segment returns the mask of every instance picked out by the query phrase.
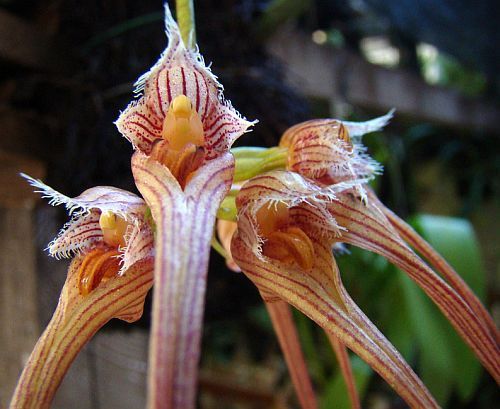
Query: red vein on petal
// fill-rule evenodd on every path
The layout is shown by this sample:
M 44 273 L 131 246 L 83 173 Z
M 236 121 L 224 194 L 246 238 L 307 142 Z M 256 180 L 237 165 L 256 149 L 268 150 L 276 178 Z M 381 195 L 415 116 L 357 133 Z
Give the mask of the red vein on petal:
M 269 314 L 287 364 L 296 393 L 302 408 L 305 409 L 314 409 L 318 407 L 315 394 L 302 351 L 291 311 L 289 305 L 283 301 L 267 301 L 263 298 Z
M 203 113 L 201 116 L 201 119 L 204 124 L 206 120 L 206 119 L 209 115 L 208 108 L 209 110 L 209 96 L 210 98 L 209 88 L 206 77 L 203 75 L 202 74 L 202 78 L 204 82 L 205 88 L 207 91 L 205 99 L 205 101 Z
M 27 391 L 31 390 L 33 381 L 39 379 L 39 374 L 43 367 L 44 361 L 41 359 L 37 359 L 37 355 L 33 352 L 32 352 L 24 368 L 32 368 L 30 376 L 25 376 L 21 375 L 21 377 L 16 388 L 22 391 Z M 40 347 L 40 356 L 46 356 L 51 348 L 55 340 L 54 334 L 63 313 L 63 309 L 57 308 L 51 320 L 55 322 L 53 326 L 49 324 L 37 343 L 43 339 L 45 333 L 47 333 L 46 339 L 49 341 L 44 342 Z M 14 402 L 16 393 L 15 391 L 12 401 Z
M 163 102 L 162 100 L 160 87 L 159 84 L 160 76 L 159 73 L 156 77 L 155 85 L 159 110 L 162 116 L 165 117 L 165 113 L 163 107 Z M 171 100 L 170 93 L 169 81 L 168 78 L 169 72 L 167 69 L 167 91 L 169 99 L 169 101 Z
M 54 342 L 51 348 L 59 352 L 51 355 L 44 363 L 44 370 L 40 376 L 44 379 L 49 379 L 48 386 L 41 398 L 43 402 L 47 401 L 52 392 L 55 392 L 61 381 L 58 377 L 51 377 L 50 374 L 54 368 L 63 367 L 62 362 L 70 354 L 72 347 L 74 349 L 73 340 L 79 340 L 81 334 L 90 328 L 91 334 L 86 338 L 81 336 L 81 339 L 89 340 L 95 333 L 100 328 L 113 317 L 116 312 L 116 299 L 110 297 L 110 291 L 101 294 L 98 298 L 92 299 L 92 303 L 86 303 L 89 305 L 78 313 L 79 309 L 74 312 L 69 319 L 66 319 L 63 326 L 57 329 L 59 342 Z M 144 282 L 144 278 L 138 275 L 134 279 L 119 286 L 113 287 L 112 292 L 120 294 L 120 299 L 129 301 L 126 297 L 131 294 L 138 294 L 137 298 L 145 297 L 145 291 L 138 291 L 145 286 L 149 288 L 152 283 L 151 277 Z M 142 282 L 131 289 L 129 287 L 138 280 Z M 74 359 L 81 348 L 76 351 L 73 357 Z M 100 316 L 104 318 L 100 321 L 96 321 Z M 112 311 L 108 312 L 110 307 L 114 307 Z M 128 291 L 122 291 L 125 287 Z M 65 369 L 69 369 L 69 364 Z
M 332 212 L 338 216 L 343 217 L 362 226 L 367 230 L 377 234 L 384 239 L 391 242 L 395 245 L 400 247 L 403 251 L 402 253 L 396 251 L 395 255 L 397 255 L 404 259 L 404 253 L 407 252 L 411 256 L 409 260 L 419 260 L 417 256 L 410 251 L 401 241 L 399 237 L 385 233 L 388 230 L 386 225 L 384 232 L 374 228 L 368 224 L 362 222 L 355 218 L 347 217 L 343 214 Z M 422 281 L 429 286 L 432 285 L 433 278 L 439 279 L 439 277 L 423 263 L 416 263 L 416 268 L 422 272 L 430 272 L 429 276 L 430 282 L 426 277 L 422 277 Z M 383 226 L 380 222 L 370 217 L 368 217 L 363 213 L 352 207 L 347 206 L 343 203 L 336 203 L 343 207 L 347 208 L 350 212 L 359 214 L 364 216 L 365 220 L 375 221 L 379 226 Z M 375 245 L 377 245 L 384 249 L 390 255 L 392 247 L 388 247 L 383 245 L 379 242 L 367 238 L 368 241 Z M 363 238 L 362 234 L 357 236 Z M 460 298 L 458 293 L 456 297 Z M 465 303 L 462 299 L 461 301 Z
M 181 67 L 182 86 L 182 94 L 185 95 L 187 94 L 186 89 L 186 80 L 185 76 L 184 67 Z
M 157 130 L 161 131 L 162 127 L 157 125 L 150 120 L 147 116 L 138 112 L 134 112 L 133 115 L 135 115 L 139 117 L 145 121 L 153 128 Z
M 338 269 L 338 265 L 333 261 L 327 261 L 326 264 L 333 264 L 334 273 L 332 277 L 335 283 L 335 287 L 338 291 L 344 305 L 352 320 L 356 322 L 378 346 L 384 350 L 386 354 L 390 357 L 400 370 L 407 374 L 407 376 L 411 378 L 415 376 L 414 372 L 408 364 L 406 364 L 405 360 L 397 350 L 385 337 L 363 312 L 352 299 L 346 290 L 341 280 L 340 273 Z M 321 253 L 326 258 L 331 258 L 331 250 L 329 246 L 324 245 L 320 242 L 315 245 L 322 250 Z
M 81 348 L 73 352 L 74 346 L 85 340 L 81 345 L 82 348 L 85 343 L 93 337 L 98 330 L 114 317 L 110 317 L 114 312 L 114 308 L 110 310 L 116 300 L 111 300 L 89 316 L 82 314 L 77 318 L 77 322 L 61 336 L 61 341 L 57 346 L 59 359 L 51 361 L 47 361 L 47 369 L 42 376 L 46 379 L 49 379 L 48 386 L 41 398 L 41 402 L 50 402 L 55 392 L 59 386 L 64 375 Z M 134 303 L 136 299 L 143 303 L 145 297 L 140 295 L 130 299 L 128 296 L 140 292 L 144 293 L 143 289 L 149 290 L 152 284 L 152 278 L 138 285 L 134 288 L 122 293 L 119 297 L 123 300 Z M 53 368 L 59 368 L 55 371 L 60 371 L 60 368 L 65 368 L 64 372 L 60 378 L 56 376 L 52 376 L 49 374 L 55 370 Z M 72 359 L 66 365 L 65 362 L 73 355 Z M 74 330 L 79 327 L 79 330 Z M 101 316 L 103 318 L 98 320 Z M 82 325 L 82 322 L 86 323 Z
M 197 71 L 193 71 L 193 75 L 195 80 L 196 88 L 196 95 L 195 109 L 199 114 L 200 102 L 200 89 L 198 75 L 199 75 Z M 207 93 L 208 95 L 208 91 L 207 89 Z
M 389 377 L 388 383 L 410 404 L 415 401 L 421 400 L 410 387 L 403 392 L 401 391 L 402 385 L 409 383 L 405 375 L 402 377 L 398 370 L 390 359 L 378 357 L 376 350 L 378 346 L 362 332 L 360 333 L 367 338 L 364 343 L 360 342 L 355 336 L 360 334 L 355 330 L 342 326 L 348 324 L 359 330 L 349 319 L 344 323 L 345 317 L 341 316 L 337 317 L 338 311 L 333 312 L 328 310 L 328 301 L 324 299 L 312 292 L 309 293 L 325 305 L 322 307 L 318 304 L 311 302 L 308 297 L 300 297 L 300 293 L 294 291 L 292 287 L 288 287 L 282 284 L 275 283 L 271 280 L 254 272 L 248 272 L 270 283 L 269 289 L 274 292 L 278 288 L 284 289 L 290 292 L 295 298 L 299 298 L 304 302 L 313 307 L 319 314 L 320 319 L 316 316 L 303 310 L 304 313 L 317 322 L 321 322 L 328 327 L 330 323 L 334 325 L 337 335 L 341 331 L 340 336 L 347 336 L 348 342 L 353 347 L 351 348 L 359 353 L 369 364 L 387 380 L 387 376 L 385 371 L 389 372 L 393 377 L 401 381 L 397 383 L 392 382 Z M 419 407 L 421 403 L 414 406 Z M 308 290 L 312 289 L 304 287 Z M 369 358 L 366 357 L 367 352 Z M 362 347 L 361 351 L 359 347 Z
M 140 135 L 144 142 L 150 142 L 155 139 L 159 137 L 159 136 L 150 131 L 145 125 L 140 123 L 141 122 L 133 121 L 128 121 L 127 124 L 130 125 L 134 125 L 142 129 L 146 134 L 142 133 Z M 159 128 L 154 128 L 157 129 Z
M 209 124 L 207 123 L 205 127 L 205 131 L 211 130 L 226 114 L 225 112 L 221 114 L 220 114 L 213 119 L 212 120 Z

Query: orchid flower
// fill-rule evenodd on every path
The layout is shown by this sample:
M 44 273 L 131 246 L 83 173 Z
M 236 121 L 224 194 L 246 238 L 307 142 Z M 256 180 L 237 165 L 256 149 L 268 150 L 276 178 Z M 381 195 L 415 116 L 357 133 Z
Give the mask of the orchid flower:
M 234 141 L 253 124 L 242 118 L 222 96 L 222 87 L 206 65 L 197 49 L 186 46 L 167 6 L 166 11 L 166 29 L 169 42 L 167 48 L 153 68 L 137 81 L 137 92 L 143 95 L 129 105 L 116 122 L 118 129 L 132 144 L 136 150 L 132 159 L 132 168 L 137 186 L 149 207 L 156 226 L 155 278 L 148 376 L 148 408 L 194 408 L 208 260 L 217 210 L 221 202 L 230 189 L 234 171 L 234 158 L 228 151 Z
M 499 381 L 499 366 L 498 333 L 489 315 L 468 287 L 445 261 L 422 239 L 401 220 L 381 204 L 365 183 L 381 171 L 381 167 L 367 155 L 360 138 L 364 133 L 374 131 L 385 125 L 392 113 L 365 123 L 342 122 L 335 120 L 316 120 L 297 125 L 284 133 L 279 146 L 281 156 L 286 155 L 282 164 L 286 171 L 274 171 L 254 177 L 242 186 L 235 200 L 238 211 L 238 229 L 233 237 L 230 254 L 235 262 L 269 300 L 280 299 L 302 311 L 327 331 L 334 347 L 337 340 L 358 354 L 368 363 L 413 407 L 437 407 L 436 403 L 425 387 L 401 356 L 360 310 L 348 295 L 342 283 L 331 249 L 339 243 L 352 244 L 381 254 L 408 274 L 432 299 L 472 349 L 488 371 Z M 442 279 L 407 246 L 405 239 L 427 258 L 442 273 Z M 272 147 L 266 156 L 276 156 Z M 259 160 L 266 157 L 265 152 L 259 152 Z
M 269 299 L 278 297 L 303 312 L 369 363 L 413 407 L 438 407 L 429 393 L 401 356 L 367 318 L 361 312 L 344 289 L 331 249 L 333 244 L 341 235 L 343 229 L 329 213 L 327 205 L 347 186 L 343 183 L 321 188 L 292 172 L 275 171 L 252 179 L 243 186 L 237 198 L 237 204 L 239 211 L 238 230 L 232 241 L 231 252 L 234 260 L 248 277 L 256 284 L 260 292 Z
M 499 381 L 500 374 L 498 340 L 498 332 L 493 321 L 484 307 L 456 272 L 421 238 L 407 225 L 382 204 L 368 187 L 360 186 L 357 192 L 345 190 L 329 207 L 329 211 L 346 230 L 342 237 L 342 242 L 356 245 L 383 255 L 409 275 L 427 294 L 437 305 L 476 354 L 487 370 Z M 295 162 L 290 155 L 289 166 L 293 168 L 301 167 L 298 172 L 322 185 L 346 180 L 346 173 L 336 169 L 348 169 L 352 176 L 347 175 L 347 180 L 366 177 L 373 177 L 380 169 L 372 159 L 365 153 L 366 149 L 361 145 L 360 136 L 368 130 L 374 130 L 390 116 L 392 112 L 385 116 L 361 125 L 355 123 L 335 121 L 325 128 L 325 121 L 310 121 L 292 128 L 283 135 L 281 144 L 290 146 L 293 153 L 300 149 L 308 151 Z M 438 269 L 445 281 L 435 273 L 413 253 L 405 243 L 405 239 L 426 257 Z M 356 199 L 356 192 L 360 195 L 363 203 Z M 334 155 L 340 151 L 342 155 Z
M 23 371 L 11 402 L 10 408 L 48 408 L 61 381 L 76 355 L 98 330 L 113 317 L 129 322 L 137 321 L 142 316 L 145 296 L 153 284 L 153 232 L 147 219 L 147 209 L 143 200 L 134 194 L 111 187 L 96 187 L 87 190 L 77 197 L 69 198 L 38 181 L 25 176 L 34 187 L 54 205 L 64 204 L 73 217 L 63 228 L 59 234 L 48 246 L 49 255 L 56 258 L 75 257 L 69 267 L 67 277 L 60 296 L 59 302 L 51 320 L 36 345 Z

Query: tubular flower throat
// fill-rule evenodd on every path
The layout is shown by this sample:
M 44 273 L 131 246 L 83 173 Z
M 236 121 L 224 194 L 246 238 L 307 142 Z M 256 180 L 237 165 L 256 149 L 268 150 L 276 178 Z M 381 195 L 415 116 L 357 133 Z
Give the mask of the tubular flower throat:
M 285 171 L 273 171 L 264 175 L 255 177 L 242 187 L 236 199 L 236 203 L 238 210 L 238 232 L 242 239 L 255 253 L 260 258 L 267 257 L 272 260 L 276 260 L 290 267 L 298 267 L 306 271 L 311 269 L 314 265 L 315 251 L 312 238 L 316 236 L 323 237 L 325 232 L 329 232 L 333 237 L 338 237 L 341 229 L 327 211 L 326 204 L 335 198 L 337 192 L 345 189 L 349 185 L 339 184 L 323 188 L 312 183 L 296 173 Z
M 253 124 L 242 117 L 222 95 L 222 86 L 204 62 L 203 58 L 196 49 L 186 47 L 180 35 L 179 29 L 166 6 L 166 30 L 169 41 L 166 49 L 156 64 L 136 81 L 136 93 L 141 94 L 141 98 L 129 104 L 116 121 L 116 125 L 121 134 L 140 152 L 151 157 L 168 168 L 183 190 L 196 172 L 208 162 L 226 154 L 235 140 Z
M 146 207 L 144 201 L 134 194 L 112 187 L 94 187 L 73 198 L 65 196 L 39 181 L 23 175 L 52 205 L 64 204 L 73 217 L 63 228 L 59 234 L 48 246 L 49 254 L 55 258 L 75 256 L 68 270 L 55 312 L 32 352 L 21 375 L 9 408 L 33 408 L 48 409 L 65 374 L 79 352 L 101 327 L 114 318 L 133 323 L 142 316 L 145 298 L 153 283 L 153 234 L 145 215 Z
M 425 387 L 400 355 L 359 309 L 347 293 L 342 283 L 332 252 L 332 247 L 341 240 L 346 230 L 329 211 L 329 207 L 334 204 L 345 191 L 353 188 L 349 184 L 341 183 L 329 186 L 321 186 L 293 172 L 285 171 L 273 171 L 249 180 L 241 189 L 236 199 L 238 210 L 238 229 L 232 238 L 231 253 L 234 260 L 258 288 L 261 294 L 268 303 L 274 303 L 281 299 L 304 313 L 369 363 L 412 407 L 438 407 Z

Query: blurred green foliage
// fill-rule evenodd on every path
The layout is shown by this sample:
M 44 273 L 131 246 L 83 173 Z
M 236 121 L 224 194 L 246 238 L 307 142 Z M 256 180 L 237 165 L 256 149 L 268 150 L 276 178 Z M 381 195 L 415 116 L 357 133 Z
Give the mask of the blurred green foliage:
M 465 95 L 472 97 L 478 96 L 485 92 L 487 84 L 486 77 L 478 71 L 466 68 L 458 61 L 452 57 L 437 51 L 435 54 L 427 55 L 419 54 L 419 60 L 423 77 L 432 84 L 447 87 L 455 88 Z

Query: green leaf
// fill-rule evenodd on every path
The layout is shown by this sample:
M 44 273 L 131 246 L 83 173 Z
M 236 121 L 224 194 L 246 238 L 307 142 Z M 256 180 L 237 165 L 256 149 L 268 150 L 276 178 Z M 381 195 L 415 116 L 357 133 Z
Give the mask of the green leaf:
M 411 223 L 421 234 L 455 269 L 467 283 L 479 298 L 483 301 L 486 290 L 484 269 L 478 243 L 471 223 L 465 219 L 441 216 L 429 215 L 417 215 L 412 219 Z
M 424 294 L 405 274 L 400 274 L 400 280 L 401 286 L 408 304 L 410 312 L 409 330 L 414 333 L 420 352 L 420 375 L 424 383 L 429 389 L 440 405 L 444 406 L 450 396 L 453 387 L 455 374 L 454 367 L 454 360 L 451 352 L 448 346 L 448 340 L 446 334 L 441 327 L 438 313 L 426 298 Z
M 408 325 L 412 318 L 411 311 L 405 297 L 405 293 L 401 291 L 400 277 L 400 273 L 396 268 L 391 265 L 390 267 L 394 272 L 395 279 L 388 283 L 381 294 L 381 298 L 385 300 L 389 311 L 384 315 L 381 327 L 382 331 L 396 348 L 403 356 L 407 362 L 411 362 L 414 356 L 415 336 L 413 331 L 409 330 Z
M 486 289 L 485 282 L 485 275 L 479 250 L 479 246 L 471 224 L 467 220 L 455 218 L 429 215 L 419 215 L 413 219 L 412 223 L 422 235 L 456 270 L 472 289 L 480 299 L 484 299 Z M 477 387 L 482 370 L 479 363 L 469 349 L 451 327 L 445 318 L 432 306 L 435 324 L 439 326 L 441 333 L 445 335 L 446 346 L 451 355 L 448 371 L 453 376 L 453 383 L 461 400 L 467 402 L 471 397 Z M 423 358 L 422 365 L 422 371 L 428 373 L 436 363 L 431 361 L 433 357 Z M 423 355 L 427 356 L 424 351 L 432 347 L 420 344 Z M 432 385 L 427 383 L 432 392 Z M 424 300 L 430 305 L 429 300 Z
M 338 369 L 333 377 L 329 379 L 325 392 L 321 398 L 320 405 L 321 409 L 329 409 L 333 408 L 338 409 L 350 409 L 351 405 L 344 379 L 340 369 Z M 351 364 L 360 400 L 362 399 L 366 391 L 368 383 L 373 373 L 369 366 L 356 356 L 351 356 Z

